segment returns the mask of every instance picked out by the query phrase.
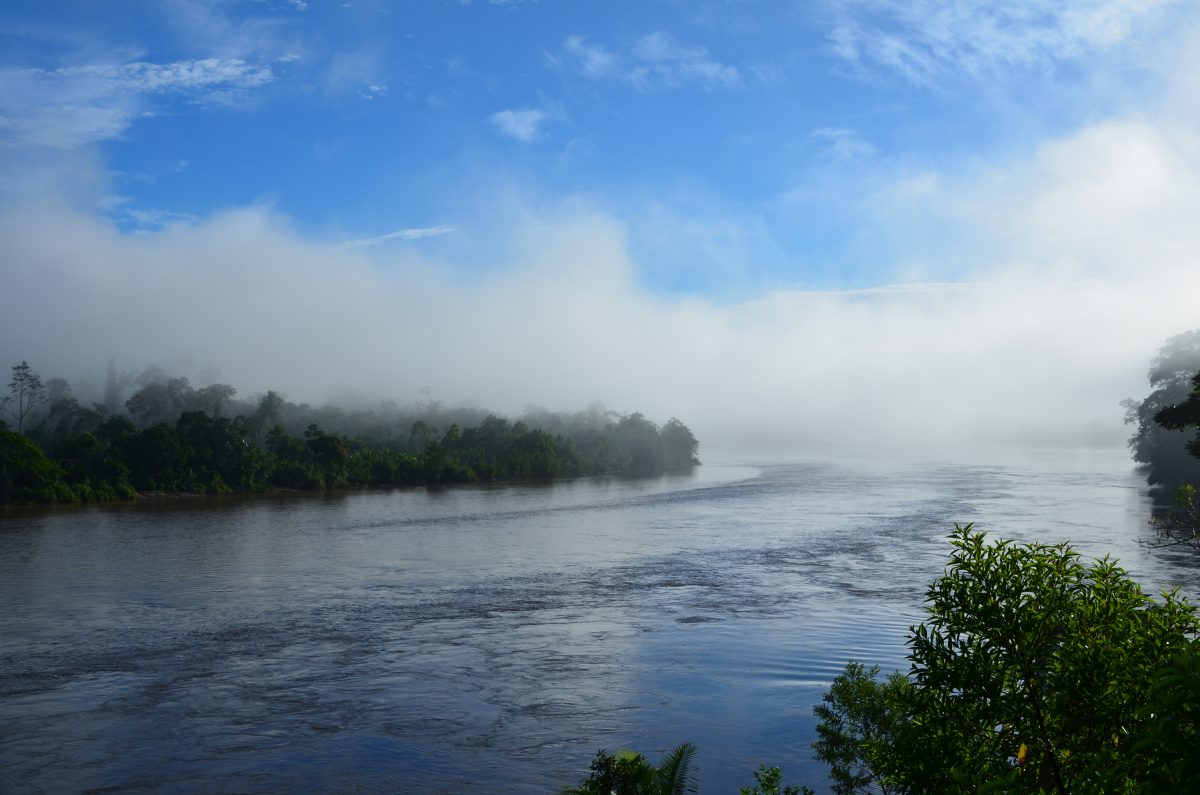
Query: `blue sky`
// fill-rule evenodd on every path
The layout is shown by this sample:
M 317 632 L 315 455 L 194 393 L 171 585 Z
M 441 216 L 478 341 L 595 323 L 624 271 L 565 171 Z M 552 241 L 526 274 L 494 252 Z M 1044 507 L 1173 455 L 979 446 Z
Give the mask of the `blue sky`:
M 1049 347 L 1061 358 L 1115 311 L 1104 296 L 1190 291 L 1196 190 L 1197 6 L 1184 1 L 846 0 L 603 3 L 559 0 L 385 3 L 260 0 L 80 3 L 12 1 L 0 13 L 0 212 L 20 237 L 11 244 L 8 279 L 70 285 L 81 276 L 59 271 L 62 229 L 78 228 L 113 284 L 140 284 L 189 267 L 190 277 L 230 278 L 219 262 L 194 259 L 209 242 L 261 282 L 286 278 L 287 257 L 362 279 L 354 296 L 427 286 L 419 306 L 446 306 L 458 291 L 487 308 L 514 282 L 540 295 L 559 277 L 613 303 L 596 309 L 661 337 L 710 340 L 695 365 L 723 346 L 734 364 L 784 338 L 796 347 L 795 360 L 842 390 L 857 388 L 835 365 L 878 356 L 928 358 L 939 336 L 932 306 L 907 308 L 915 295 L 959 298 L 977 289 L 997 318 L 1013 314 L 998 298 L 1013 288 L 1051 317 L 1065 283 L 1082 297 L 1076 327 Z M 1195 311 L 1177 298 L 1130 322 L 1110 380 L 1091 370 L 1073 389 L 1134 388 L 1145 360 L 1164 337 L 1195 325 Z M 447 397 L 541 402 L 516 386 L 448 377 L 432 364 L 408 381 L 361 384 L 405 391 L 448 381 Z M 574 318 L 539 309 L 535 334 L 502 334 L 504 350 L 550 336 Z M 825 326 L 808 328 L 794 306 L 765 321 L 779 302 L 838 301 Z M 176 355 L 131 333 L 99 336 L 128 358 Z M 802 387 L 764 361 L 744 382 L 789 395 Z M 6 345 L 63 359 L 66 345 L 24 340 L 14 318 Z M 1017 352 L 1029 345 L 1019 322 L 1011 334 L 979 343 Z M 432 320 L 451 351 L 471 350 L 471 337 Z M 856 338 L 865 326 L 874 336 L 906 341 L 890 354 Z M 233 358 L 228 350 L 197 344 L 183 358 Z M 123 316 L 156 318 L 149 296 L 124 308 Z M 637 378 L 606 398 L 638 401 Z M 563 402 L 583 399 L 581 390 L 544 390 Z M 771 327 L 768 340 L 741 338 L 755 327 Z M 582 313 L 569 299 L 551 294 L 569 316 Z M 295 306 L 322 297 L 296 292 Z M 353 295 L 338 304 L 357 317 Z M 705 388 L 682 377 L 681 392 Z
M 963 167 L 1071 128 L 1157 86 L 1145 44 L 1173 23 L 1169 5 L 1086 3 L 1074 17 L 1059 3 L 983 3 L 773 2 L 661 3 L 522 2 L 270 2 L 12 3 L 4 19 L 9 141 L 98 149 L 108 174 L 107 214 L 121 229 L 153 231 L 167 221 L 202 218 L 225 208 L 265 202 L 315 234 L 367 239 L 406 229 L 461 229 L 478 209 L 472 193 L 514 183 L 549 200 L 582 193 L 624 218 L 647 257 L 643 279 L 656 289 L 716 293 L 773 285 L 860 286 L 888 278 L 894 254 L 865 241 L 855 195 L 912 170 Z M 718 226 L 693 232 L 676 254 L 638 236 L 640 208 Z M 756 228 L 734 240 L 719 227 L 730 216 L 753 216 Z M 1097 91 L 1091 82 L 1098 71 L 1122 71 L 1120 91 Z M 837 195 L 792 199 L 813 186 Z

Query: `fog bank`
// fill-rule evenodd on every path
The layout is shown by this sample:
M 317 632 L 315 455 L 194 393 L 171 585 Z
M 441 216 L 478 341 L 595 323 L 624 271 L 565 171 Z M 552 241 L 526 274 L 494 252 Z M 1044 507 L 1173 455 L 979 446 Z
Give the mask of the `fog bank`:
M 1165 338 L 1198 324 L 1200 232 L 1186 218 L 1199 196 L 1194 140 L 1130 121 L 1097 125 L 1048 144 L 1008 165 L 951 181 L 930 173 L 899 178 L 871 197 L 863 228 L 906 240 L 896 246 L 895 285 L 852 291 L 777 289 L 737 302 L 652 292 L 638 276 L 655 265 L 635 260 L 623 219 L 579 201 L 486 211 L 454 232 L 467 242 L 438 258 L 415 241 L 364 247 L 300 232 L 267 205 L 240 208 L 148 235 L 122 233 L 100 214 L 56 198 L 6 207 L 0 220 L 6 301 L 0 325 L 0 351 L 6 363 L 26 359 L 44 376 L 99 380 L 110 357 L 126 370 L 157 363 L 193 375 L 213 367 L 244 396 L 273 387 L 294 400 L 344 399 L 470 402 L 513 414 L 530 404 L 575 410 L 599 400 L 612 409 L 683 418 L 707 446 L 835 444 L 964 446 L 989 441 L 1111 445 L 1124 440 L 1120 399 L 1143 393 L 1146 362 Z M 954 271 L 954 280 L 922 280 Z

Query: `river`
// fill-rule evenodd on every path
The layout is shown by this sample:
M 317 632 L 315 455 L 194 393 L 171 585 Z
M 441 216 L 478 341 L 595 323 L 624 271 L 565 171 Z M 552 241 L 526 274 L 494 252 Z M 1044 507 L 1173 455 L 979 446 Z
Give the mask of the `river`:
M 169 500 L 65 509 L 12 509 L 0 514 L 0 785 L 4 793 L 127 792 L 554 792 L 583 778 L 597 748 L 634 747 L 654 760 L 684 739 L 697 744 L 701 792 L 736 793 L 760 762 L 783 765 L 786 780 L 825 790 L 824 768 L 812 760 L 813 706 L 848 658 L 903 669 L 907 626 L 920 619 L 923 590 L 946 562 L 948 532 L 957 520 L 1020 540 L 1073 541 L 1085 555 L 1115 554 L 1148 588 L 1179 586 L 1194 596 L 1200 582 L 1194 555 L 1142 548 L 1150 502 L 1124 451 L 1000 451 L 972 461 L 928 461 L 816 456 L 787 463 L 712 462 L 690 474 L 644 480 L 611 478 L 536 485 Z

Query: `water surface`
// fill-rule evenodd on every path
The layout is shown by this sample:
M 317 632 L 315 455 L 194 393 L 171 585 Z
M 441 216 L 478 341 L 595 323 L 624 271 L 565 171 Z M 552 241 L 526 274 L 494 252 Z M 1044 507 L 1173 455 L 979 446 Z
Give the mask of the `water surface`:
M 903 669 L 906 627 L 919 619 L 923 590 L 944 565 L 952 522 L 968 522 L 1019 540 L 1073 540 L 1086 555 L 1112 553 L 1152 588 L 1197 585 L 1194 557 L 1139 547 L 1149 513 L 1145 491 L 1122 451 L 1066 452 L 1010 453 L 975 462 L 899 462 L 868 458 L 815 459 L 765 466 L 710 464 L 688 476 L 452 489 L 188 500 L 0 513 L 0 790 L 7 792 L 554 792 L 584 776 L 595 749 L 632 746 L 655 758 L 684 739 L 697 743 L 703 792 L 736 792 L 760 761 L 784 766 L 788 780 L 824 787 L 824 770 L 811 761 L 812 707 L 849 657 Z

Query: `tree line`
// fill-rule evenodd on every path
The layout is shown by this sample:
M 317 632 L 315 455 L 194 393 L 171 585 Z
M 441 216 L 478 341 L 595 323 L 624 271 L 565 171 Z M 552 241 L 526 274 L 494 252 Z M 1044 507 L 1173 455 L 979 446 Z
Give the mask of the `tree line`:
M 140 492 L 211 493 L 467 483 L 485 481 L 547 479 L 610 474 L 652 475 L 696 466 L 698 441 L 684 423 L 674 418 L 660 426 L 638 413 L 621 415 L 596 407 L 574 414 L 532 410 L 516 422 L 478 409 L 446 408 L 432 402 L 406 410 L 390 402 L 368 410 L 291 403 L 274 391 L 240 402 L 233 386 L 218 383 L 195 389 L 189 380 L 152 367 L 135 376 L 110 366 L 102 400 L 85 404 L 64 379 L 42 380 L 28 363 L 14 365 L 8 394 L 0 406 L 14 426 L 0 419 L 0 502 L 62 502 L 127 499 Z

